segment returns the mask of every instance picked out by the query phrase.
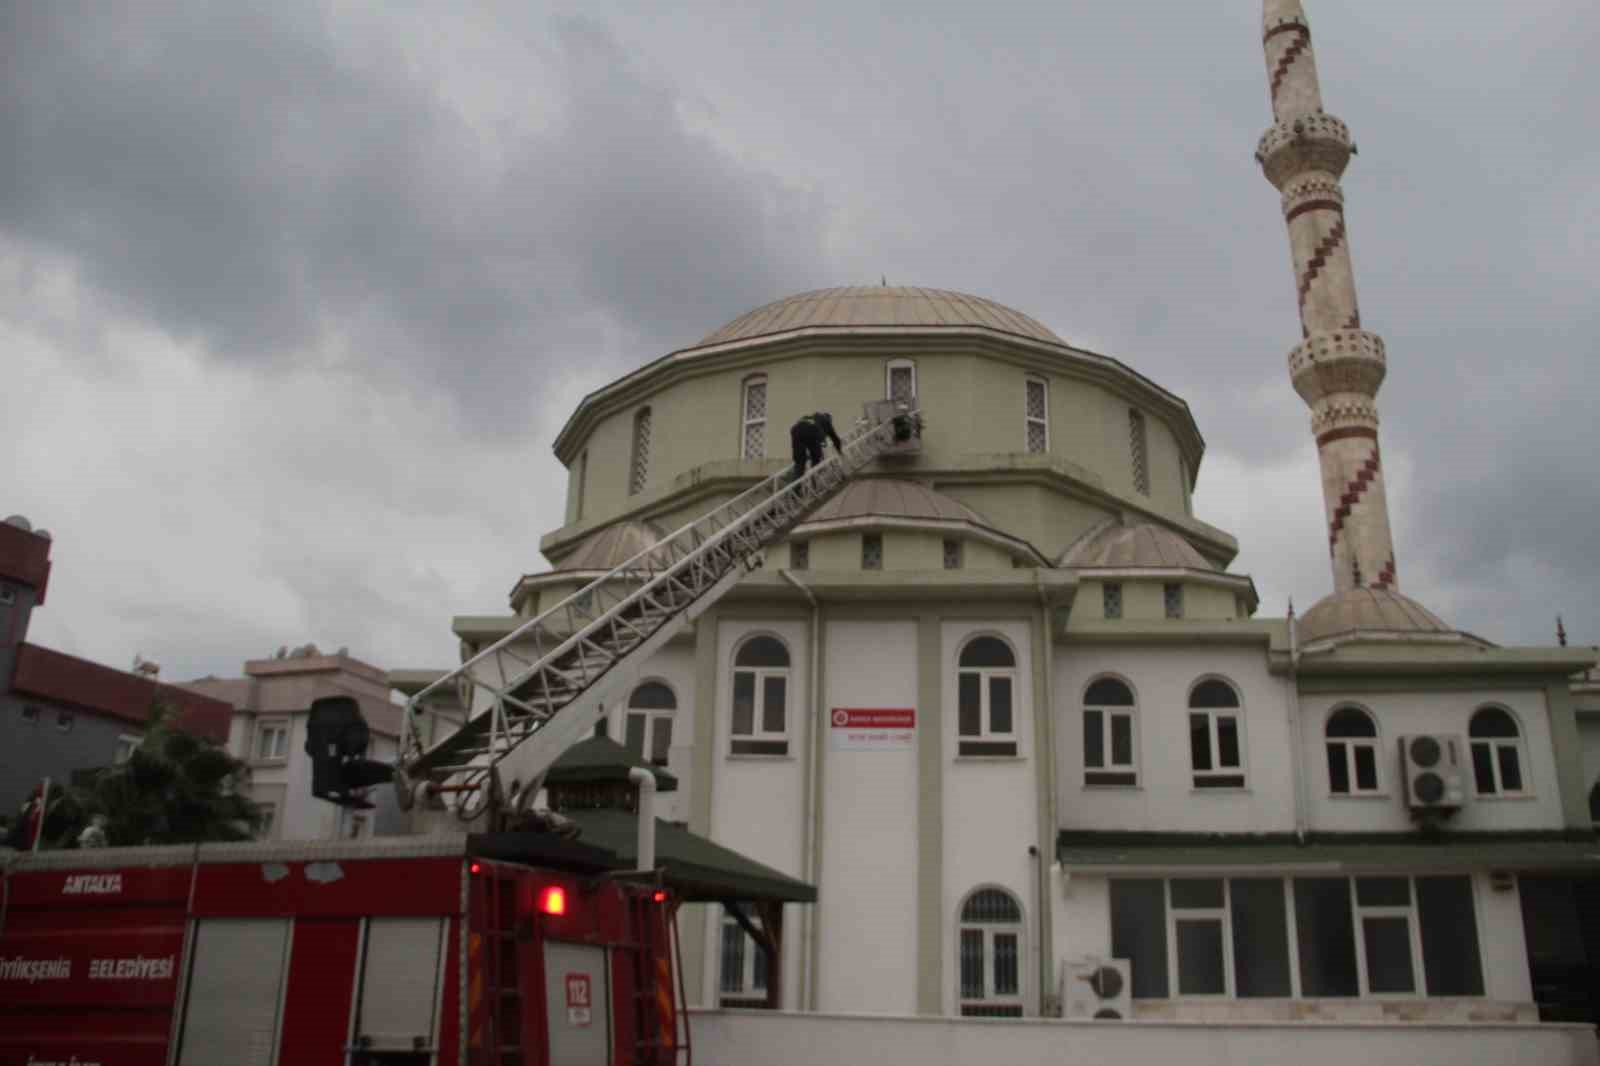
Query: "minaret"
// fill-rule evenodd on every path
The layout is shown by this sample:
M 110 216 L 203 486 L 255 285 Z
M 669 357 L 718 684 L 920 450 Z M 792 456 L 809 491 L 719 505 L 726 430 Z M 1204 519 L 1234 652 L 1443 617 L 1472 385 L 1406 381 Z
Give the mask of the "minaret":
M 1398 589 L 1377 432 L 1376 394 L 1385 376 L 1385 347 L 1379 335 L 1362 330 L 1339 179 L 1355 149 L 1346 124 L 1323 111 L 1309 28 L 1300 0 L 1264 0 L 1263 40 L 1274 124 L 1259 141 L 1256 157 L 1269 181 L 1280 191 L 1292 256 L 1303 338 L 1288 359 L 1293 386 L 1312 411 L 1311 427 L 1319 448 L 1335 594 L 1359 587 Z

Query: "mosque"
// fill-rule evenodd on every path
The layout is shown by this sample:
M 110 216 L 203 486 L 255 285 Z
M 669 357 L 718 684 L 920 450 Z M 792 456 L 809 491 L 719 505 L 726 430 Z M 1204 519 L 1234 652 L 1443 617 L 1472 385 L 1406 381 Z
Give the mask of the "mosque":
M 788 461 L 785 431 L 800 415 L 828 409 L 844 429 L 866 400 L 899 399 L 919 409 L 927 426 L 919 451 L 881 459 L 800 526 L 716 606 L 651 661 L 635 690 L 609 713 L 608 734 L 678 777 L 666 817 L 818 888 L 818 904 L 789 906 L 782 955 L 772 963 L 718 906 L 686 908 L 682 919 L 689 1002 L 831 1012 L 1000 1017 L 1075 1016 L 1088 985 L 1110 1013 L 1144 1019 L 1506 1021 L 1585 1016 L 1581 976 L 1550 1000 L 1551 973 L 1597 973 L 1595 785 L 1600 773 L 1600 694 L 1589 649 L 1499 646 L 1460 630 L 1405 594 L 1388 520 L 1376 403 L 1387 353 L 1359 313 L 1340 178 L 1354 150 L 1347 126 L 1325 111 L 1300 0 L 1266 0 L 1263 36 L 1274 121 L 1256 151 L 1288 227 L 1303 334 L 1288 351 L 1290 381 L 1307 406 L 1321 464 L 1333 591 L 1298 617 L 1265 615 L 1250 576 L 1230 571 L 1239 542 L 1193 512 L 1206 444 L 1186 402 L 1118 358 L 1077 348 L 1032 317 L 991 300 L 945 290 L 883 286 L 809 291 L 753 310 L 585 396 L 553 442 L 569 478 L 564 522 L 540 541 L 552 569 L 516 580 L 508 613 L 455 619 L 465 658 Z

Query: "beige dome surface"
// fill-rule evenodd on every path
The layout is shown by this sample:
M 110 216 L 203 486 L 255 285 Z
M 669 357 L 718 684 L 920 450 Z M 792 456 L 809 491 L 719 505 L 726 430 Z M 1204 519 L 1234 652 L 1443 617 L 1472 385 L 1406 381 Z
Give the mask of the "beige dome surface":
M 659 542 L 660 536 L 647 525 L 637 522 L 620 522 L 590 535 L 555 569 L 559 571 L 608 571 L 626 562 L 639 553 Z
M 955 291 L 910 287 L 866 286 L 823 289 L 791 296 L 746 313 L 707 336 L 698 346 L 719 344 L 805 328 L 830 327 L 906 326 L 911 327 L 982 327 L 1057 344 L 1064 343 L 1059 336 L 1033 318 L 993 301 Z
M 907 519 L 968 522 L 986 526 L 991 524 L 979 514 L 958 501 L 917 482 L 898 479 L 870 478 L 854 481 L 807 519 L 806 524 L 841 521 L 872 516 Z
M 1113 525 L 1069 547 L 1057 565 L 1069 568 L 1160 568 L 1165 569 L 1180 568 L 1213 571 L 1217 568 L 1203 556 L 1185 539 L 1173 531 L 1149 523 L 1130 526 Z
M 1437 616 L 1415 601 L 1392 590 L 1362 587 L 1325 597 L 1308 610 L 1298 623 L 1297 636 L 1302 643 L 1355 632 L 1390 635 L 1447 635 L 1457 632 Z

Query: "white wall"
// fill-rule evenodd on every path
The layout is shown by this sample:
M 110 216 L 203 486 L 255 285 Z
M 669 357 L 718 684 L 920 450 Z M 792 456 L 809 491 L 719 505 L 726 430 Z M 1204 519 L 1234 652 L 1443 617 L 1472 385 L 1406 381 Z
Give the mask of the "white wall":
M 1328 831 L 1409 831 L 1415 826 L 1404 804 L 1404 786 L 1400 780 L 1398 736 L 1422 733 L 1454 734 L 1466 739 L 1471 714 L 1488 703 L 1509 709 L 1522 730 L 1526 797 L 1475 797 L 1469 752 L 1462 748 L 1463 772 L 1467 803 L 1450 821 L 1451 828 L 1463 830 L 1559 829 L 1564 825 L 1546 702 L 1543 690 L 1484 690 L 1466 691 L 1367 693 L 1340 695 L 1309 694 L 1301 697 L 1302 736 L 1310 828 Z M 1329 790 L 1324 725 L 1333 708 L 1352 703 L 1369 711 L 1379 726 L 1379 782 L 1385 791 L 1382 797 L 1333 796 Z
M 1050 1020 L 993 1020 L 741 1012 L 695 1012 L 692 1018 L 696 1061 L 707 1066 L 809 1066 L 821 1062 L 836 1066 L 971 1066 L 976 1063 L 1015 1066 L 1106 1066 L 1110 1063 L 1201 1064 L 1293 1062 L 1297 1066 L 1413 1066 L 1418 1063 L 1449 1063 L 1453 1066 L 1503 1066 L 1514 1062 L 1549 1066 L 1594 1066 L 1600 1059 L 1592 1027 L 1575 1025 L 1457 1024 L 1384 1023 L 1293 1025 L 1263 1023 L 1205 1024 L 1178 1022 L 1097 1023 Z
M 714 778 L 709 835 L 713 840 L 790 876 L 800 877 L 804 756 L 807 740 L 807 711 L 810 706 L 808 626 L 806 622 L 730 620 L 717 623 L 717 690 L 713 700 L 699 697 L 716 710 L 715 745 L 711 760 Z M 757 633 L 779 637 L 787 646 L 791 661 L 787 698 L 788 754 L 784 756 L 731 755 L 729 742 L 732 722 L 732 662 L 736 644 Z M 717 968 L 720 922 L 707 921 L 704 1002 L 717 1002 Z M 785 1006 L 798 987 L 800 951 L 787 951 L 783 979 Z M 786 940 L 799 925 L 786 914 Z
M 672 740 L 666 769 L 678 780 L 677 791 L 658 794 L 658 817 L 670 821 L 687 821 L 689 806 L 688 798 L 692 793 L 692 756 L 696 711 L 699 706 L 695 684 L 694 652 L 692 645 L 674 644 L 653 655 L 640 672 L 636 683 L 618 698 L 607 714 L 608 736 L 620 744 L 626 743 L 625 709 L 632 690 L 647 682 L 656 681 L 666 684 L 673 692 L 677 701 L 672 730 Z
M 819 1009 L 912 1014 L 916 1009 L 917 753 L 914 743 L 903 750 L 824 750 L 823 755 L 822 863 L 817 917 L 823 938 L 818 963 Z M 822 714 L 837 708 L 917 708 L 917 643 L 915 622 L 830 622 L 826 630 L 826 696 Z M 918 729 L 939 728 L 928 708 L 923 710 Z
M 1260 646 L 1091 646 L 1059 644 L 1055 654 L 1059 813 L 1062 828 L 1131 831 L 1291 831 L 1294 827 L 1292 774 L 1288 722 L 1290 690 L 1286 682 L 1269 674 Z M 1137 704 L 1135 739 L 1139 762 L 1139 786 L 1132 788 L 1086 787 L 1083 782 L 1082 695 L 1090 681 L 1104 674 L 1117 675 L 1132 686 Z M 1188 726 L 1188 694 L 1193 685 L 1204 676 L 1223 676 L 1240 692 L 1246 786 L 1243 790 L 1197 789 L 1193 787 Z
M 942 679 L 943 821 L 944 1013 L 956 1013 L 959 970 L 957 923 L 962 902 L 974 889 L 990 886 L 1005 888 L 1019 901 L 1023 912 L 1022 942 L 1029 946 L 1023 965 L 1023 1000 L 1030 1012 L 1037 1007 L 1038 954 L 1037 949 L 1038 896 L 1034 860 L 1027 849 L 1037 841 L 1037 800 L 1035 776 L 1039 758 L 1049 756 L 1037 750 L 1034 728 L 1030 626 L 1019 620 L 985 622 L 963 620 L 942 625 Z M 981 633 L 1006 639 L 1017 658 L 1013 709 L 1019 754 L 1016 758 L 962 757 L 958 753 L 957 661 L 962 645 Z

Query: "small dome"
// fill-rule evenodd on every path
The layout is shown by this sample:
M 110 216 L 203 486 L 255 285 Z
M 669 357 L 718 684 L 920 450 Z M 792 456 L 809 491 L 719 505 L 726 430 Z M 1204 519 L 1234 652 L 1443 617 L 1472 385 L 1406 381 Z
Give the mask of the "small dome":
M 899 479 L 869 478 L 854 481 L 807 519 L 805 525 L 862 518 L 871 516 L 921 520 L 966 522 L 986 526 L 991 524 L 979 514 L 958 501 L 917 482 Z
M 8 516 L 4 520 L 5 524 L 10 525 L 25 532 L 31 532 L 33 527 L 28 519 L 24 516 L 20 514 L 16 514 Z
M 1456 631 L 1419 603 L 1393 590 L 1361 587 L 1325 597 L 1308 610 L 1298 622 L 1297 635 L 1302 643 L 1353 633 L 1389 635 L 1454 635 Z
M 1059 336 L 1033 318 L 999 303 L 954 291 L 910 287 L 864 286 L 825 289 L 794 295 L 750 311 L 709 334 L 698 346 L 708 346 L 812 327 L 981 327 L 1056 344 L 1064 343 Z
M 660 538 L 654 529 L 641 522 L 627 521 L 614 524 L 589 536 L 554 569 L 558 571 L 609 571 L 658 543 Z
M 1058 566 L 1077 569 L 1174 568 L 1213 571 L 1217 568 L 1180 535 L 1166 528 L 1150 524 L 1139 524 L 1131 526 L 1111 525 L 1082 539 L 1067 549 L 1059 561 Z

